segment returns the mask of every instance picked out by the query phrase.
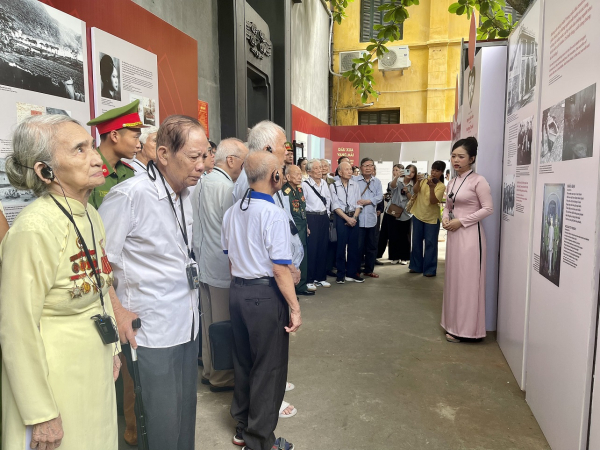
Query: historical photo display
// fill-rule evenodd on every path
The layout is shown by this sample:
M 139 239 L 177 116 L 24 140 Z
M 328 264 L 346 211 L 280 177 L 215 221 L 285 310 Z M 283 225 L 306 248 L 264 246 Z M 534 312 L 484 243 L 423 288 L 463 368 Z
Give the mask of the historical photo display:
M 514 216 L 515 198 L 515 174 L 505 175 L 503 185 L 503 201 L 502 205 L 503 209 L 503 213 L 509 215 Z
M 0 0 L 0 84 L 15 88 L 85 102 L 84 59 L 85 55 L 83 50 L 81 22 L 77 19 L 35 0 Z
M 593 153 L 594 126 L 596 103 L 596 83 L 569 97 L 565 101 L 565 109 L 564 118 L 565 126 L 563 148 L 563 160 L 568 160 L 592 157 Z
M 531 165 L 531 159 L 533 135 L 533 116 L 527 118 L 519 123 L 517 157 L 517 166 Z
M 545 110 L 542 114 L 541 137 L 542 141 L 541 144 L 540 159 L 541 164 L 562 161 L 564 133 L 564 108 L 565 102 L 563 99 L 561 102 Z
M 101 94 L 102 97 L 119 101 L 121 100 L 120 61 L 118 58 L 102 53 L 99 54 L 100 66 Z
M 565 184 L 544 184 L 544 190 L 541 233 L 540 258 L 540 262 L 539 273 L 557 286 L 559 286 L 560 278 L 563 222 L 565 188 Z
M 508 115 L 513 114 L 521 108 L 533 101 L 535 94 L 536 80 L 538 60 L 538 47 L 534 30 L 530 29 L 524 25 L 519 28 L 516 45 L 512 45 L 511 39 L 508 72 L 508 93 L 507 97 L 508 103 Z

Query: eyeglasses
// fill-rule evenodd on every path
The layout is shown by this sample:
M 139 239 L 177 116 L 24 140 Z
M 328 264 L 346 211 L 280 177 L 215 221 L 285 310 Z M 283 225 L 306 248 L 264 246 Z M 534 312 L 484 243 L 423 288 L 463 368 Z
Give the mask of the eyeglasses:
M 208 152 L 210 155 L 214 156 L 216 153 L 216 149 L 214 149 L 211 147 L 209 147 Z
M 243 167 L 244 163 L 243 158 L 239 157 L 241 156 L 235 155 L 229 155 L 226 157 L 232 157 L 237 158 L 241 160 L 242 160 L 242 164 L 241 164 Z
M 374 165 L 372 164 L 368 165 L 366 164 L 361 167 L 370 168 L 374 167 Z

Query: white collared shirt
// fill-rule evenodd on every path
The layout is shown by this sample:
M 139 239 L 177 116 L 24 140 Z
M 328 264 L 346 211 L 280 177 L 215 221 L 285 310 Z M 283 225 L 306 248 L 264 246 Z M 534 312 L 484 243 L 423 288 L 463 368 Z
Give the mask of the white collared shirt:
M 197 200 L 194 210 L 194 251 L 199 268 L 200 281 L 214 287 L 223 288 L 229 288 L 231 279 L 229 267 L 229 258 L 223 254 L 221 242 L 221 233 L 224 214 L 232 204 L 232 193 L 234 184 L 230 176 L 217 166 L 212 172 L 203 177 L 196 187 L 194 193 Z
M 350 179 L 347 186 L 344 186 L 341 179 L 340 179 L 329 185 L 332 202 L 332 210 L 340 209 L 345 213 L 361 209 L 361 206 L 357 203 L 360 198 L 360 193 L 358 185 L 354 180 Z
M 318 186 L 312 177 L 302 183 L 302 187 L 306 202 L 306 212 L 317 212 L 330 211 L 331 201 L 331 197 L 328 185 L 326 181 L 321 179 Z M 326 206 L 311 187 L 312 186 L 326 201 Z
M 132 159 L 130 164 L 134 169 L 135 171 L 134 176 L 138 176 L 142 174 L 147 173 L 147 166 L 145 165 L 140 161 L 136 158 L 134 157 L 133 161 Z
M 255 279 L 265 277 L 273 277 L 273 264 L 292 265 L 291 238 L 289 221 L 285 213 L 280 207 L 275 205 L 274 199 L 269 195 L 256 192 L 251 192 L 251 201 L 244 200 L 244 211 L 240 207 L 242 200 L 237 201 L 224 215 L 221 239 L 223 253 L 228 255 L 231 265 L 231 272 L 233 276 L 245 279 Z
M 381 181 L 372 175 L 368 183 L 362 175 L 360 176 L 355 176 L 351 178 L 357 182 L 361 196 L 361 199 L 366 200 L 370 200 L 372 204 L 364 205 L 363 210 L 359 217 L 359 226 L 362 228 L 369 228 L 377 226 L 377 206 L 383 199 L 383 195 Z
M 142 326 L 137 332 L 136 341 L 140 346 L 152 348 L 166 348 L 189 342 L 197 336 L 199 325 L 197 289 L 190 289 L 185 269 L 191 261 L 179 224 L 187 230 L 189 240 L 192 236 L 192 208 L 189 189 L 184 189 L 178 199 L 168 184 L 166 189 L 157 171 L 157 179 L 153 182 L 146 173 L 130 179 L 113 187 L 104 199 L 99 211 L 105 225 L 107 240 L 106 252 L 114 271 L 116 293 L 124 308 L 137 314 L 141 318 Z M 185 222 L 181 216 L 180 201 L 183 202 Z M 177 220 L 169 199 L 169 194 L 173 202 Z

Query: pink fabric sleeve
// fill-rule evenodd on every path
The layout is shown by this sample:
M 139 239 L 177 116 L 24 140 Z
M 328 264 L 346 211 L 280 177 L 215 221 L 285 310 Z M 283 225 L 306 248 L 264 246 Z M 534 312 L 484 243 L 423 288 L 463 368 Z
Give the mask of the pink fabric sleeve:
M 463 218 L 460 218 L 462 225 L 466 228 L 479 222 L 493 213 L 493 202 L 489 183 L 482 177 L 477 182 L 475 186 L 475 193 L 481 206 L 481 209 Z

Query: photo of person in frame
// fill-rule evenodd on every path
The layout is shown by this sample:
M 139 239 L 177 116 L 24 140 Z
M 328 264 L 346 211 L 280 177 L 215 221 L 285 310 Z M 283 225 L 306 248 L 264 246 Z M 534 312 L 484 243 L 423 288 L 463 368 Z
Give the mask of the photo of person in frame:
M 542 216 L 542 226 L 540 252 L 540 262 L 539 273 L 554 284 L 559 287 L 561 266 L 562 248 L 562 231 L 564 207 L 565 184 L 544 184 L 544 198 Z
M 119 59 L 106 54 L 100 53 L 100 67 L 101 89 L 101 97 L 121 101 L 121 94 L 120 71 L 119 72 L 120 64 Z

